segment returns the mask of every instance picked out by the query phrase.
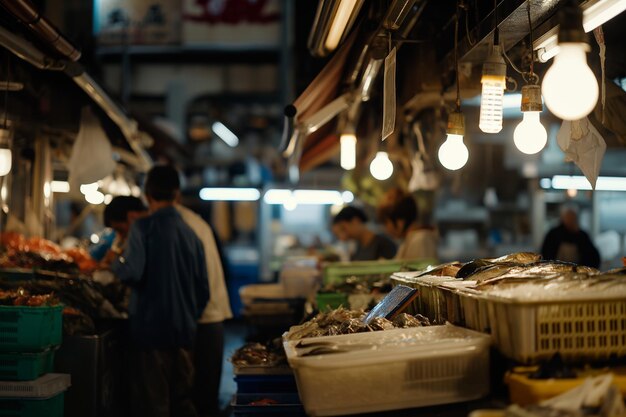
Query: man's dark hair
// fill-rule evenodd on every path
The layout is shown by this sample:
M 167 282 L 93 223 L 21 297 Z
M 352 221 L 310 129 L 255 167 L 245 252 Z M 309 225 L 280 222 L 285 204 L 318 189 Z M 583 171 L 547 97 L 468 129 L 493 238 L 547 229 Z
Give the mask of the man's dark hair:
M 180 181 L 178 172 L 172 165 L 157 165 L 148 172 L 144 188 L 145 188 L 145 194 L 150 198 L 157 201 L 166 201 L 170 202 L 174 200 L 180 187 Z
M 410 194 L 404 192 L 393 190 L 395 191 L 388 194 L 387 199 L 379 208 L 378 213 L 379 220 L 382 222 L 389 220 L 395 223 L 397 220 L 405 220 L 405 230 L 407 230 L 409 226 L 417 220 L 418 210 L 414 197 Z
M 352 206 L 347 206 L 340 211 L 333 219 L 333 224 L 337 224 L 341 222 L 349 222 L 356 218 L 364 223 L 368 223 L 368 218 L 364 211 L 356 207 Z
M 131 196 L 119 196 L 112 199 L 110 203 L 105 207 L 104 214 L 104 223 L 106 227 L 111 227 L 113 222 L 127 222 L 127 217 L 129 212 L 142 212 L 147 210 L 141 199 Z

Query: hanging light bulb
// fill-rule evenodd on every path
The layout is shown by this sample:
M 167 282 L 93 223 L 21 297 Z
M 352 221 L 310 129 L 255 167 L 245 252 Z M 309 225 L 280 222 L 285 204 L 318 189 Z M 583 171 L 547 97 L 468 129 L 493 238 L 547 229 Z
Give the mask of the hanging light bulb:
M 393 165 L 389 158 L 388 153 L 380 150 L 372 161 L 370 165 L 370 171 L 373 177 L 378 180 L 382 181 L 386 180 L 392 176 L 393 172 Z
M 547 142 L 547 133 L 545 128 L 540 122 L 540 114 L 543 109 L 541 99 L 541 88 L 537 85 L 526 85 L 522 87 L 522 94 L 521 109 L 523 116 L 522 122 L 515 128 L 514 135 L 514 142 L 517 148 L 522 152 L 526 154 L 535 154 L 541 151 L 545 146 Z
M 342 168 L 346 170 L 351 170 L 355 168 L 356 164 L 356 147 L 357 139 L 354 133 L 343 133 L 340 138 L 340 163 Z
M 464 122 L 464 117 L 462 113 L 458 112 L 450 113 L 448 120 L 447 135 L 446 141 L 439 147 L 438 156 L 441 163 L 447 170 L 457 170 L 463 167 L 467 163 L 469 156 L 469 152 L 463 141 L 463 137 L 465 133 Z
M 483 65 L 483 74 L 481 79 L 482 87 L 479 128 L 486 133 L 496 133 L 500 132 L 502 128 L 503 112 L 503 98 L 506 81 L 506 64 L 502 55 L 502 51 L 500 46 L 495 44 L 487 60 Z
M 587 38 L 582 25 L 582 12 L 576 1 L 571 1 L 560 11 L 558 39 L 559 43 L 559 52 L 555 57 L 554 62 L 545 75 L 542 85 L 546 105 L 551 112 L 563 120 L 578 120 L 588 115 L 594 108 L 598 100 L 599 92 L 597 79 L 587 64 L 586 55 L 590 48 L 587 42 Z
M 12 165 L 12 153 L 10 149 L 10 131 L 5 128 L 0 128 L 0 142 L 2 145 L 0 148 L 0 176 L 5 176 L 11 171 Z

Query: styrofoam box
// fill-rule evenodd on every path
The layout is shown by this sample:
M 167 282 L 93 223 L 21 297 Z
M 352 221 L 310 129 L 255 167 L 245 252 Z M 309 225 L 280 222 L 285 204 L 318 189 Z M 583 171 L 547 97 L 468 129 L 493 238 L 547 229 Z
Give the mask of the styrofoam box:
M 312 416 L 342 415 L 392 410 L 467 401 L 483 397 L 489 393 L 489 336 L 451 325 L 445 325 L 303 339 L 302 344 L 336 345 L 339 349 L 347 352 L 313 356 L 300 356 L 305 350 L 296 347 L 300 341 L 285 341 L 284 345 L 290 366 L 294 371 L 300 397 L 307 413 Z
M 32 381 L 0 381 L 0 397 L 19 398 L 50 398 L 68 389 L 71 385 L 71 378 L 69 374 L 55 374 L 49 373 L 38 378 Z

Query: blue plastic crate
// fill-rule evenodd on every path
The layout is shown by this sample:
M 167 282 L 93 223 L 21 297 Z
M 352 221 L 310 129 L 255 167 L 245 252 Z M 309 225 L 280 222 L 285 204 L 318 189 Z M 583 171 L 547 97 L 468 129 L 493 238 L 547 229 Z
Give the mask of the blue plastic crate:
M 293 374 L 289 375 L 236 375 L 234 378 L 237 385 L 238 394 L 278 393 L 297 393 L 297 386 Z
M 61 345 L 62 340 L 62 316 L 63 306 L 41 306 L 37 307 L 19 306 L 0 306 L 0 351 L 7 352 L 38 352 L 47 349 L 48 347 Z
M 54 349 L 49 349 L 45 351 L 34 353 L 10 353 L 0 352 L 0 380 L 7 381 L 21 381 L 34 380 L 43 374 L 52 372 L 53 368 L 55 351 Z
M 234 417 L 253 417 L 257 416 L 280 417 L 306 417 L 303 407 L 297 394 L 275 393 L 257 393 L 253 394 L 236 394 L 231 404 Z M 264 405 L 250 405 L 250 403 L 265 399 L 277 400 L 278 404 Z
M 62 392 L 50 398 L 45 399 L 27 398 L 0 398 L 0 417 L 64 417 L 64 393 Z

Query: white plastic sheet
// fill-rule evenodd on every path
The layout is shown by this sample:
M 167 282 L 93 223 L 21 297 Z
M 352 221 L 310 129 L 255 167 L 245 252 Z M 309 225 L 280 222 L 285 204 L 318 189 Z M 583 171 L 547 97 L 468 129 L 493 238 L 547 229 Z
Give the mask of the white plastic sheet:
M 91 111 L 89 107 L 85 107 L 82 111 L 80 128 L 72 150 L 72 154 L 68 163 L 69 179 L 70 184 L 77 185 L 94 183 L 110 174 L 115 170 L 116 164 L 112 155 L 112 148 L 108 138 L 96 116 Z
M 557 142 L 569 161 L 573 161 L 581 170 L 594 189 L 599 175 L 602 162 L 606 149 L 606 143 L 602 136 L 590 122 L 587 118 L 576 121 L 564 121 L 557 135 Z

